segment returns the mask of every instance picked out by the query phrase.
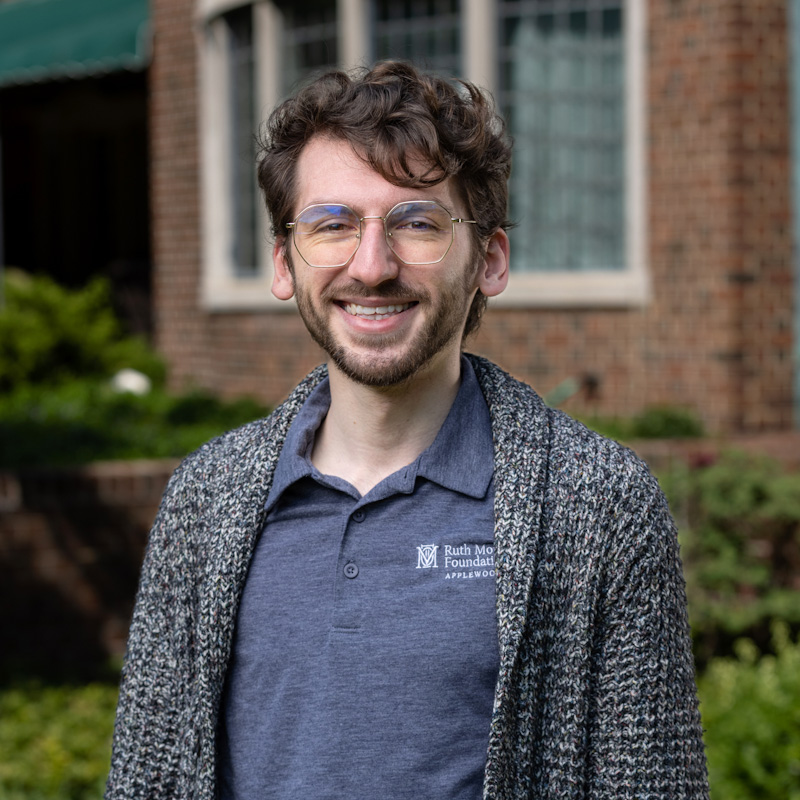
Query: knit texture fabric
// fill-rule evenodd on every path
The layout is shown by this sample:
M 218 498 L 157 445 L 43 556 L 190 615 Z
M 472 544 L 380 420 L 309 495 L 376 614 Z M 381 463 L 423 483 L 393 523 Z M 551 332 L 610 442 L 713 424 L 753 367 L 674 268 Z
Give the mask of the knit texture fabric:
M 643 463 L 631 451 L 590 431 L 562 413 L 547 408 L 533 391 L 485 360 L 470 356 L 492 418 L 495 468 L 495 558 L 500 661 L 486 765 L 483 797 L 500 799 L 708 798 L 708 791 L 677 537 L 664 497 Z M 213 800 L 216 795 L 216 728 L 238 606 L 256 540 L 264 525 L 264 507 L 287 428 L 312 389 L 327 374 L 322 366 L 310 374 L 272 415 L 214 440 L 186 459 L 171 478 L 148 542 L 124 666 L 106 799 Z

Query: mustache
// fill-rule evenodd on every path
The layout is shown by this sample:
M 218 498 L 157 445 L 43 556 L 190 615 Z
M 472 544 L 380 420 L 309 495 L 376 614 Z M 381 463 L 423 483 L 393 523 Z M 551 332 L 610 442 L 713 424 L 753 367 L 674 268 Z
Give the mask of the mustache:
M 321 294 L 323 300 L 331 300 L 343 295 L 349 298 L 400 300 L 407 300 L 411 298 L 418 300 L 426 301 L 430 299 L 430 295 L 428 291 L 418 286 L 413 286 L 399 279 L 392 279 L 374 287 L 370 287 L 356 281 L 346 281 L 326 287 Z

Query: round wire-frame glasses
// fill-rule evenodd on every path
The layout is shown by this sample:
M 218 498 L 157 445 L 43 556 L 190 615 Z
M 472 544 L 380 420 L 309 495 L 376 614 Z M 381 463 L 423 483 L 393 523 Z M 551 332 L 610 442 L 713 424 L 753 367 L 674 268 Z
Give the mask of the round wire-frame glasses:
M 295 246 L 299 254 L 308 265 L 315 268 L 337 268 L 345 266 L 354 257 L 361 243 L 364 221 L 373 219 L 383 221 L 386 244 L 398 259 L 408 265 L 427 265 L 442 262 L 453 245 L 456 223 L 476 224 L 475 220 L 457 218 L 437 201 L 417 200 L 398 203 L 384 216 L 358 216 L 348 205 L 333 203 L 321 203 L 309 205 L 300 212 L 295 221 L 285 225 L 293 234 Z

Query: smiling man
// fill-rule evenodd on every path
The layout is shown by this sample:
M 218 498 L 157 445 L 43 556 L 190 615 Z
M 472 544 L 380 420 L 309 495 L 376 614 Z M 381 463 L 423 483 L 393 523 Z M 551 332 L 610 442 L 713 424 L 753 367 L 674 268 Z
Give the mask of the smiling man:
M 273 293 L 282 300 L 294 298 L 309 332 L 328 357 L 270 417 L 213 441 L 185 461 L 170 483 L 150 537 L 126 658 L 107 797 L 245 800 L 304 798 L 705 798 L 708 793 L 675 528 L 657 484 L 633 454 L 545 406 L 533 391 L 485 360 L 463 354 L 464 339 L 478 327 L 487 299 L 504 291 L 508 278 L 507 206 L 511 148 L 489 98 L 474 87 L 420 74 L 407 64 L 387 63 L 354 77 L 339 72 L 322 77 L 280 106 L 269 119 L 258 174 L 275 233 Z

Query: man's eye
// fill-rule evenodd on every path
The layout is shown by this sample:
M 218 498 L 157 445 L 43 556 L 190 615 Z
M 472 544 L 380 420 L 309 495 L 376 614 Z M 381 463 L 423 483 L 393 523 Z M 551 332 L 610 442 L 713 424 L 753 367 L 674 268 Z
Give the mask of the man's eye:
M 339 235 L 354 231 L 353 225 L 337 220 L 331 220 L 333 221 L 322 222 L 315 226 L 312 232 L 315 234 L 326 235 Z
M 414 218 L 412 219 L 406 219 L 399 221 L 395 227 L 399 230 L 404 230 L 414 232 L 434 232 L 440 229 L 432 220 L 421 218 Z

